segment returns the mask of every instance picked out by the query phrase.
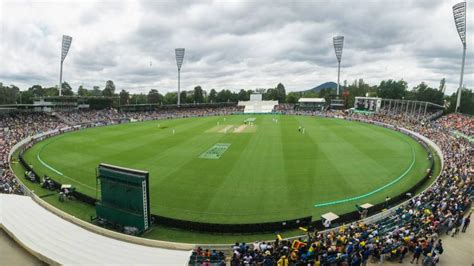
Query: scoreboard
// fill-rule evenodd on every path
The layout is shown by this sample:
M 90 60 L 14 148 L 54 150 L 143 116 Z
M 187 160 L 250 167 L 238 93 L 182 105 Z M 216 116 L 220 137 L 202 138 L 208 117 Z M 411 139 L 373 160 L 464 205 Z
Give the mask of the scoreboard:
M 97 217 L 104 219 L 111 223 L 123 226 L 134 227 L 142 232 L 148 229 L 150 225 L 149 181 L 149 174 L 148 172 L 101 163 L 98 168 L 98 180 L 100 180 L 101 195 L 101 199 L 96 205 L 96 209 Z
M 375 97 L 355 97 L 354 108 L 359 111 L 375 112 L 379 112 L 381 106 L 382 100 L 381 98 Z

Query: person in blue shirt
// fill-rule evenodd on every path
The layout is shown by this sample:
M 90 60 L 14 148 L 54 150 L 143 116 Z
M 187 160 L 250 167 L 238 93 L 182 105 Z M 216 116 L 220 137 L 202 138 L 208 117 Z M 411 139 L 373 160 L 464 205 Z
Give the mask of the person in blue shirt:
M 416 258 L 416 264 L 418 264 L 419 259 L 422 252 L 422 249 L 419 243 L 418 242 L 415 248 L 413 258 L 410 263 L 413 263 L 415 260 Z

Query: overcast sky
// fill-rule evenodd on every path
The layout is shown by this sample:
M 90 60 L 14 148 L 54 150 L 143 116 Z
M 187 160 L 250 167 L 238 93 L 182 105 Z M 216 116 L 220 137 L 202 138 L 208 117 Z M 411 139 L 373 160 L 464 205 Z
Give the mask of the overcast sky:
M 308 89 L 327 81 L 337 81 L 337 63 L 332 44 L 332 36 L 345 35 L 345 40 L 341 68 L 341 81 L 362 78 L 370 84 L 376 84 L 385 79 L 405 79 L 411 88 L 423 81 L 436 88 L 441 78 L 446 78 L 448 94 L 452 93 L 458 87 L 462 53 L 462 45 L 454 25 L 451 6 L 459 1 L 416 0 L 372 1 L 301 1 L 290 4 L 285 1 L 257 1 L 208 1 L 49 1 L 0 0 L 0 82 L 17 85 L 23 90 L 35 84 L 50 86 L 58 84 L 61 38 L 64 33 L 73 37 L 72 46 L 64 63 L 63 78 L 76 90 L 81 84 L 88 88 L 97 85 L 103 88 L 107 79 L 113 80 L 118 90 L 125 89 L 135 92 L 145 92 L 154 87 L 163 93 L 177 89 L 177 70 L 173 48 L 184 47 L 186 51 L 181 74 L 182 88 L 190 89 L 199 84 L 206 90 L 227 88 L 233 90 L 275 87 L 281 81 L 289 91 Z M 468 4 L 467 49 L 464 85 L 474 89 L 474 2 Z

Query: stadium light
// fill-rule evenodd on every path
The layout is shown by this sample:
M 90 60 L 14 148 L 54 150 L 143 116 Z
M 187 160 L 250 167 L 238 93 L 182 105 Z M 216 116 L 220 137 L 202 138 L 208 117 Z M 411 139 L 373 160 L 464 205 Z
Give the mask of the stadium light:
M 334 48 L 338 63 L 338 73 L 337 86 L 337 90 L 336 95 L 339 96 L 340 70 L 340 66 L 342 55 L 344 39 L 344 36 L 336 36 L 334 37 L 333 38 L 333 42 Z
M 456 107 L 455 111 L 459 113 L 461 99 L 463 80 L 464 69 L 466 49 L 466 16 L 467 6 L 466 8 L 467 2 L 461 2 L 453 6 L 453 11 L 454 21 L 459 35 L 463 46 L 463 53 L 461 70 L 460 81 L 457 98 Z
M 183 62 L 185 50 L 185 48 L 176 48 L 175 51 L 176 60 L 178 69 L 178 100 L 177 105 L 180 106 L 180 70 Z
M 65 59 L 71 45 L 72 39 L 72 37 L 65 35 L 63 35 L 62 40 L 61 58 L 60 65 L 60 71 L 59 90 L 59 96 L 62 96 L 62 75 L 63 63 Z

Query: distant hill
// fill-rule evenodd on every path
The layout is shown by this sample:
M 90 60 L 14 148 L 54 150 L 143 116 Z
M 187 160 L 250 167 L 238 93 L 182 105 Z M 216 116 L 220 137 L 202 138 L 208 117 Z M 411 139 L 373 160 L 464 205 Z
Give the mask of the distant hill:
M 320 85 L 313 88 L 305 91 L 300 91 L 305 93 L 314 92 L 318 93 L 323 89 L 336 89 L 337 87 L 337 83 L 333 82 L 327 82 L 320 84 Z

